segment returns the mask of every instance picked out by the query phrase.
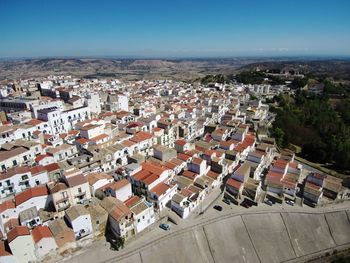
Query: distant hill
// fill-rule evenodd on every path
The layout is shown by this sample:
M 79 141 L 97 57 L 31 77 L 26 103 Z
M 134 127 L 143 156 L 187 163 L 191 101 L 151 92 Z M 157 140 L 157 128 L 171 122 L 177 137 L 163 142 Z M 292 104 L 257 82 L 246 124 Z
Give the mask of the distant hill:
M 267 69 L 271 71 L 291 71 L 298 72 L 304 74 L 309 74 L 309 73 L 318 75 L 325 74 L 337 79 L 345 79 L 350 80 L 350 59 L 329 59 L 327 60 L 316 60 L 280 61 L 258 62 L 247 65 L 242 67 L 239 71 L 254 70 L 259 70 L 264 71 Z
M 95 58 L 45 58 L 37 59 L 0 60 L 0 79 L 14 79 L 36 77 L 44 77 L 53 74 L 67 74 L 79 77 L 88 77 L 92 78 L 105 77 L 125 79 L 129 80 L 142 79 L 163 79 L 186 80 L 194 80 L 202 78 L 208 75 L 216 75 L 220 74 L 227 75 L 233 74 L 241 71 L 261 69 L 278 70 L 293 70 L 297 72 L 321 74 L 328 74 L 343 79 L 350 79 L 350 60 L 313 60 L 302 58 L 235 58 L 181 59 L 129 59 Z
M 190 80 L 202 77 L 208 74 L 217 74 L 223 72 L 231 73 L 240 67 L 249 63 L 258 61 L 255 59 L 202 59 L 184 60 L 136 59 L 83 59 L 69 58 L 65 59 L 57 58 L 50 58 L 46 59 L 28 59 L 20 60 L 0 61 L 0 79 L 13 79 L 33 77 L 44 77 L 53 74 L 67 74 L 79 77 L 111 77 L 125 79 L 157 79 L 161 78 Z

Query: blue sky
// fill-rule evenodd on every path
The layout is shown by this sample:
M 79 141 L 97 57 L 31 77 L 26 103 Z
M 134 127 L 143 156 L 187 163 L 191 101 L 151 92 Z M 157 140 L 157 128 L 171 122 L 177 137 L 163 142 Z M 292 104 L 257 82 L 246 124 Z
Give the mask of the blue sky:
M 203 56 L 286 56 L 300 55 L 350 56 L 350 0 L 215 0 L 211 1 L 203 0 L 93 0 L 0 0 L 0 57 L 92 56 L 192 57 Z

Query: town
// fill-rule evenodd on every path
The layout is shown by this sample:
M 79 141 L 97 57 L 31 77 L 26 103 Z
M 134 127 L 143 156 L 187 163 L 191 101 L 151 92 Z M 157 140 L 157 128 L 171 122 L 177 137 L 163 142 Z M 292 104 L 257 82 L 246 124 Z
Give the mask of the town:
M 230 83 L 226 84 L 213 83 L 207 84 L 182 82 L 171 80 L 145 81 L 123 81 L 116 79 L 89 79 L 53 75 L 45 78 L 36 78 L 13 81 L 3 81 L 0 86 L 0 199 L 0 262 L 34 262 L 52 259 L 73 249 L 78 250 L 87 244 L 106 238 L 112 249 L 119 250 L 126 246 L 150 227 L 159 227 L 165 232 L 172 232 L 172 225 L 178 221 L 201 215 L 209 208 L 219 215 L 226 209 L 235 209 L 242 207 L 249 210 L 257 206 L 273 207 L 279 204 L 285 204 L 291 207 L 322 207 L 350 199 L 350 190 L 343 185 L 341 179 L 311 168 L 297 160 L 293 151 L 279 148 L 268 130 L 276 118 L 266 101 L 281 93 L 294 92 L 284 85 Z

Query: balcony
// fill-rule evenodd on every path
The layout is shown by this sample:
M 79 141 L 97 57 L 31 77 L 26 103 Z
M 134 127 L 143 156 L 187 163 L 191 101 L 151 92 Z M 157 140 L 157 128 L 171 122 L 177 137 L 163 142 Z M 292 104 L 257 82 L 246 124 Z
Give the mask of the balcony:
M 24 180 L 19 181 L 19 185 L 27 185 L 29 188 L 29 178 Z
M 60 212 L 70 207 L 70 203 L 68 202 L 64 203 L 60 205 L 57 205 L 57 211 Z
M 66 202 L 68 200 L 68 196 L 64 197 L 63 197 L 55 202 L 57 203 L 55 204 L 63 203 L 61 202 Z
M 14 183 L 9 183 L 11 184 L 7 184 L 3 186 L 4 188 L 4 190 L 8 190 L 9 188 L 13 188 L 14 187 Z
M 74 195 L 74 197 L 81 197 L 85 195 L 86 193 L 86 191 L 81 192 Z

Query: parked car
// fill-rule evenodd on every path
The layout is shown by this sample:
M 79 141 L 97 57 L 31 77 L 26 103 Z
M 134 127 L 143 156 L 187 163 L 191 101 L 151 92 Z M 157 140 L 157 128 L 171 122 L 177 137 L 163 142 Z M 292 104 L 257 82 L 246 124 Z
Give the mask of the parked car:
M 170 225 L 168 224 L 163 223 L 159 225 L 160 228 L 166 231 L 170 230 Z
M 270 206 L 274 205 L 273 204 L 271 200 L 265 200 L 264 203 Z
M 250 199 L 246 198 L 245 197 L 244 202 L 246 202 L 250 207 L 254 205 L 255 206 L 257 206 L 257 203 L 254 201 Z
M 214 207 L 213 208 L 219 211 L 222 211 L 223 208 L 219 205 L 214 205 Z
M 284 201 L 289 205 L 294 206 L 294 201 L 288 200 Z
M 240 205 L 246 208 L 249 208 L 251 206 L 249 204 L 243 201 Z
M 231 201 L 229 199 L 225 198 L 224 200 L 223 198 L 223 202 L 229 205 L 231 204 Z

